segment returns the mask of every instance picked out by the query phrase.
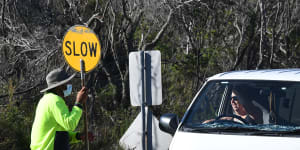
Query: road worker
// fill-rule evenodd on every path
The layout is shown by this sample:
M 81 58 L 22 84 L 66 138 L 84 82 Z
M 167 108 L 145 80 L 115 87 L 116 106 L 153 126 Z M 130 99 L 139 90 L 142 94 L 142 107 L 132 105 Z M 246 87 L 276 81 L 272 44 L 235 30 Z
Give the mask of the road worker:
M 40 100 L 37 106 L 34 120 L 31 133 L 31 143 L 30 148 L 33 150 L 59 150 L 57 149 L 68 150 L 69 148 L 69 143 L 76 143 L 85 138 L 78 132 L 73 132 L 77 126 L 82 114 L 82 105 L 87 99 L 88 95 L 88 91 L 86 87 L 84 87 L 78 92 L 75 103 L 70 112 L 65 102 L 65 98 L 71 94 L 72 89 L 72 85 L 69 84 L 71 80 L 76 74 L 69 76 L 61 67 L 50 72 L 46 77 L 48 87 L 40 92 L 45 94 Z M 93 135 L 89 135 L 90 141 Z

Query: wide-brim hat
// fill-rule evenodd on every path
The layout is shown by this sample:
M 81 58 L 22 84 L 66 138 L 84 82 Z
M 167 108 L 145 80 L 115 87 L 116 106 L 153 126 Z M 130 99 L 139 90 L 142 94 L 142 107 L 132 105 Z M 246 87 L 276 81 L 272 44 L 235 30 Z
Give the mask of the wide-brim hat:
M 68 75 L 64 69 L 63 68 L 53 69 L 46 77 L 46 80 L 48 87 L 40 91 L 41 93 L 46 92 L 49 90 L 62 85 L 68 83 L 71 79 L 75 77 L 76 74 L 75 73 L 71 75 Z

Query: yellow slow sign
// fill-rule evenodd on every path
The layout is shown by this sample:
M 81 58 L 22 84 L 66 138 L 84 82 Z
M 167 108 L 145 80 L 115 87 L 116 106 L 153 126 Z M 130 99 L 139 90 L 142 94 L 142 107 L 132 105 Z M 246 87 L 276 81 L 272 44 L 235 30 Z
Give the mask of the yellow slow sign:
M 84 26 L 72 26 L 66 33 L 63 40 L 62 51 L 65 58 L 65 59 L 72 68 L 77 71 L 80 72 L 80 59 L 83 59 L 85 63 L 85 71 L 88 72 L 94 69 L 97 65 L 100 59 L 101 55 L 101 46 L 97 36 L 96 35 L 91 29 Z

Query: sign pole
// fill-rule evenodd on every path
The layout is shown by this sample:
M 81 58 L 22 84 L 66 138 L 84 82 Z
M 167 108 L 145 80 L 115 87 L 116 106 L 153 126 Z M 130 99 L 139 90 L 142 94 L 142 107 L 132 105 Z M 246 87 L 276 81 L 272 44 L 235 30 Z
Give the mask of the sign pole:
M 85 144 L 86 150 L 89 150 L 88 132 L 88 124 L 87 107 L 86 102 L 83 103 L 84 111 L 84 128 L 85 140 Z M 81 76 L 81 86 L 84 87 L 85 85 L 85 64 L 83 60 L 81 58 L 80 60 Z
M 129 75 L 130 97 L 130 101 L 132 106 L 136 106 L 140 107 L 141 111 L 122 137 L 119 142 L 123 149 L 129 149 L 135 149 L 133 148 L 144 150 L 167 150 L 172 139 L 171 135 L 165 133 L 159 129 L 159 122 L 152 112 L 149 106 L 160 105 L 162 104 L 162 95 L 161 72 L 161 56 L 160 51 L 154 50 L 146 51 L 140 50 L 136 52 L 131 52 L 129 55 Z
M 146 126 L 146 121 L 145 117 L 146 113 L 145 111 L 146 99 L 146 83 L 145 76 L 146 72 L 145 67 L 146 67 L 145 62 L 145 53 L 143 50 L 141 53 L 141 61 L 142 67 L 141 71 L 142 77 L 142 103 L 141 107 L 142 117 L 142 149 L 145 150 L 146 150 L 147 146 L 146 133 L 147 135 Z

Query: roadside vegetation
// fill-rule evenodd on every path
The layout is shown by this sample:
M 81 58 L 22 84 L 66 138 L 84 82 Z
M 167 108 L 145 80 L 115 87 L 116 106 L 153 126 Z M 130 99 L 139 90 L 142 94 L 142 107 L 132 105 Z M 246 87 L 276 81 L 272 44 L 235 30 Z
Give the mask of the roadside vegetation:
M 61 48 L 64 33 L 73 25 L 86 25 L 93 29 L 98 36 L 101 44 L 101 61 L 97 68 L 87 75 L 87 85 L 90 90 L 89 105 L 89 129 L 95 134 L 96 138 L 91 144 L 91 149 L 97 149 L 110 150 L 121 149 L 118 144 L 120 138 L 138 114 L 141 108 L 131 106 L 130 102 L 128 74 L 128 56 L 130 52 L 142 50 L 160 50 L 162 58 L 163 105 L 151 107 L 155 116 L 159 117 L 163 113 L 176 113 L 181 117 L 197 92 L 201 87 L 207 77 L 221 72 L 235 70 L 278 68 L 295 68 L 300 66 L 300 15 L 299 2 L 295 0 L 276 0 L 272 1 L 254 0 L 150 0 L 49 0 L 45 1 L 37 0 L 1 0 L 0 5 L 0 128 L 0 149 L 29 149 L 30 141 L 30 134 L 36 106 L 42 95 L 39 91 L 47 86 L 45 78 L 48 72 L 63 65 L 71 73 L 72 69 L 68 67 L 62 55 Z M 80 78 L 78 74 L 73 83 L 73 93 L 80 88 Z M 75 100 L 75 93 L 67 102 L 71 108 Z M 83 149 L 83 144 L 73 145 L 71 149 Z M 78 130 L 83 130 L 83 121 L 81 121 Z

